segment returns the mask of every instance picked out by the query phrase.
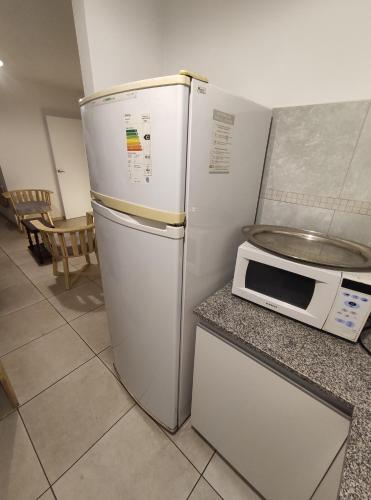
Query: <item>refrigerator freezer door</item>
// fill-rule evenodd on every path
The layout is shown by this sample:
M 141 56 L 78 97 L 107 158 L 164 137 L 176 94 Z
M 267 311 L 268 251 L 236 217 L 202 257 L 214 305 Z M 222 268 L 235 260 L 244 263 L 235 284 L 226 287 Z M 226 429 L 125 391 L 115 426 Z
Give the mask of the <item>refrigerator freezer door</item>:
M 171 430 L 175 430 L 177 425 L 178 375 L 179 351 L 183 241 L 183 228 L 168 227 L 154 223 L 146 226 L 145 221 L 116 212 L 93 202 L 102 275 L 109 327 L 112 343 L 115 366 L 125 387 L 140 405 L 161 424 Z
M 184 204 L 189 87 L 179 84 L 121 93 L 91 101 L 81 107 L 92 191 L 116 200 L 122 200 L 126 203 L 124 212 L 141 215 L 134 211 L 130 212 L 130 204 L 145 208 L 173 213 L 184 213 Z M 117 204 L 108 206 L 118 209 Z
M 255 103 L 229 94 L 214 86 L 192 79 L 190 102 L 189 133 L 187 179 L 185 257 L 183 287 L 180 377 L 180 425 L 190 413 L 196 319 L 192 312 L 194 307 L 232 278 L 238 246 L 243 242 L 242 226 L 253 223 L 255 218 L 271 117 L 271 110 Z

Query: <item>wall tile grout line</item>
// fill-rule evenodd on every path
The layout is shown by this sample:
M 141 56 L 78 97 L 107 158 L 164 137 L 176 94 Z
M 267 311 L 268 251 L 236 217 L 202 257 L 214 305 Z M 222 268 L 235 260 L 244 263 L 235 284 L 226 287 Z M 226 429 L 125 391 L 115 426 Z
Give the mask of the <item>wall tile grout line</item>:
M 336 198 L 332 196 L 328 196 L 312 195 L 295 192 L 289 192 L 269 189 L 262 195 L 262 199 L 280 202 L 312 208 L 320 208 L 342 212 L 363 215 L 371 215 L 371 202 L 345 198 Z
M 352 163 L 360 141 L 361 136 L 365 126 L 366 121 L 368 117 L 371 107 L 371 102 L 370 102 L 366 111 L 365 110 L 365 115 L 362 121 L 360 128 L 354 148 L 351 156 L 347 170 L 345 173 L 341 191 L 340 196 L 341 196 L 344 190 L 344 187 L 350 171 Z

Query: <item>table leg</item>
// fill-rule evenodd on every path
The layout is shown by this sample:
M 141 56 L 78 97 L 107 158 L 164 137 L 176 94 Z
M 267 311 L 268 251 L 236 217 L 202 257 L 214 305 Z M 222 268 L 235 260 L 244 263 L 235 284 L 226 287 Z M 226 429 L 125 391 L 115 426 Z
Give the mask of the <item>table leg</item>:
M 26 228 L 27 235 L 29 243 L 30 250 L 32 251 L 34 245 L 33 244 L 32 237 L 31 239 L 31 234 L 28 228 Z
M 39 236 L 38 233 L 34 233 L 34 235 L 36 243 L 37 250 L 39 263 L 42 264 L 44 263 L 40 246 Z

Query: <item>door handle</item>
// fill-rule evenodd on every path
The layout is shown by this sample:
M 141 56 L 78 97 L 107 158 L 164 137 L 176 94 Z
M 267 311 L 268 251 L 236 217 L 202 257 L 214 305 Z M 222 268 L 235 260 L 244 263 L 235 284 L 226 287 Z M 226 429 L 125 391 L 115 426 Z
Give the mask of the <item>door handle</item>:
M 65 171 L 61 169 L 57 169 L 57 172 L 60 173 L 65 173 Z

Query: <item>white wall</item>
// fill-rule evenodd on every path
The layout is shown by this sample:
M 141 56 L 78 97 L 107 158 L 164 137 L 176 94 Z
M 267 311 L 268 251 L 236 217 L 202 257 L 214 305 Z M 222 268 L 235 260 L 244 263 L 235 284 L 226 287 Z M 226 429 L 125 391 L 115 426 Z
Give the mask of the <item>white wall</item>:
M 159 76 L 163 73 L 163 41 L 162 36 L 163 0 L 72 0 L 78 45 L 83 78 L 85 95 L 121 83 Z
M 47 131 L 45 119 L 45 114 L 78 118 L 80 114 L 78 104 L 78 92 L 65 90 L 61 88 L 42 85 L 25 81 L 19 82 L 2 71 L 0 78 L 0 162 L 7 185 L 8 190 L 26 188 L 44 188 L 52 190 L 53 215 L 57 217 L 62 215 L 63 211 Z
M 261 103 L 273 107 L 363 99 L 371 96 L 371 69 L 370 58 L 371 36 L 370 22 L 371 18 L 371 0 L 363 0 L 169 0 L 167 5 L 165 68 L 166 73 L 176 72 L 181 67 L 186 67 L 207 75 L 211 82 Z
M 166 74 L 177 73 L 180 68 L 187 68 L 207 75 L 212 83 L 272 107 L 362 99 L 369 98 L 371 93 L 371 67 L 370 62 L 371 32 L 370 28 L 371 0 L 140 0 L 72 0 L 86 94 L 114 84 Z

